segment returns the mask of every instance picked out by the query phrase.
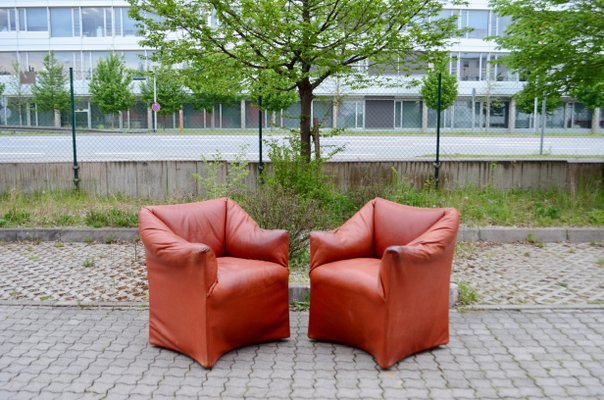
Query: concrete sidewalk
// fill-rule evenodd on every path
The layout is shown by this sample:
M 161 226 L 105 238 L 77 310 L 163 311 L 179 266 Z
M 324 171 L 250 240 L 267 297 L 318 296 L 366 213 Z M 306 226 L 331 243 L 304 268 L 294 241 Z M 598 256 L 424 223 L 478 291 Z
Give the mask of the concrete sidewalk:
M 381 370 L 367 353 L 350 347 L 311 341 L 306 337 L 308 314 L 304 311 L 291 313 L 292 337 L 287 340 L 242 348 L 224 355 L 210 371 L 205 369 L 185 356 L 147 344 L 147 311 L 138 309 L 84 309 L 64 307 L 0 306 L 0 399 L 262 399 L 500 399 L 604 399 L 604 310 L 474 311 L 463 313 L 451 312 L 451 342 L 446 346 L 407 358 L 388 370 Z
M 251 398 L 282 398 L 458 399 L 604 399 L 604 243 L 597 241 L 543 243 L 537 240 L 531 243 L 460 242 L 453 266 L 452 282 L 460 282 L 479 298 L 473 309 L 451 310 L 451 342 L 446 346 L 407 358 L 386 371 L 379 369 L 370 355 L 356 348 L 311 341 L 306 336 L 308 313 L 291 312 L 291 339 L 243 348 L 224 355 L 212 370 L 206 370 L 185 356 L 147 344 L 148 314 L 144 250 L 139 242 L 102 243 L 21 241 L 0 243 L 0 399 L 50 399 Z M 292 281 L 304 286 L 306 274 L 293 270 Z

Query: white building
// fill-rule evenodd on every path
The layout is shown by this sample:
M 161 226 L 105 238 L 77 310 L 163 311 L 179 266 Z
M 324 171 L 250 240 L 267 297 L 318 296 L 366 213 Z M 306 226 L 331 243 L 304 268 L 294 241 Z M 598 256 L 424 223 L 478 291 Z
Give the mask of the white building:
M 153 49 L 140 48 L 134 22 L 128 15 L 128 2 L 119 0 L 0 0 L 0 81 L 7 86 L 0 107 L 0 125 L 52 126 L 52 114 L 39 112 L 26 99 L 20 113 L 15 106 L 15 98 L 26 98 L 37 71 L 41 69 L 44 56 L 52 51 L 67 70 L 70 66 L 75 70 L 76 93 L 78 97 L 77 122 L 79 126 L 93 128 L 106 127 L 106 118 L 87 98 L 87 82 L 98 61 L 110 52 L 123 54 L 128 67 L 142 71 L 147 68 L 144 56 Z M 445 112 L 443 125 L 446 129 L 466 131 L 471 130 L 532 131 L 537 129 L 533 115 L 517 110 L 511 96 L 523 87 L 517 75 L 502 65 L 490 63 L 504 54 L 493 41 L 485 41 L 484 37 L 502 34 L 510 19 L 499 17 L 489 9 L 487 1 L 473 0 L 465 7 L 448 7 L 441 12 L 443 16 L 458 15 L 460 27 L 473 27 L 451 47 L 450 70 L 459 78 L 459 97 L 457 103 Z M 343 89 L 333 80 L 319 88 L 313 109 L 314 115 L 322 120 L 322 125 L 371 130 L 403 130 L 422 131 L 434 126 L 434 112 L 428 110 L 422 103 L 418 87 L 409 88 L 404 85 L 386 88 L 374 87 L 355 91 Z M 256 127 L 258 115 L 250 102 L 243 102 L 239 105 L 216 105 L 213 112 L 195 110 L 192 105 L 185 105 L 182 115 L 184 128 L 242 129 Z M 604 126 L 604 119 L 597 108 L 593 113 L 571 99 L 549 117 L 546 128 L 559 132 L 596 130 Z M 140 102 L 124 116 L 124 129 L 147 129 L 150 125 L 148 106 Z M 288 127 L 297 126 L 296 106 L 280 114 L 267 116 L 267 123 Z M 179 127 L 178 114 L 159 120 L 167 129 Z M 17 63 L 21 71 L 17 80 L 14 69 Z M 387 74 L 394 78 L 399 72 L 392 69 Z M 359 66 L 371 74 L 372 67 Z M 65 115 L 62 123 L 69 125 Z M 338 101 L 333 101 L 333 95 L 338 95 Z M 410 79 L 400 77 L 402 83 Z

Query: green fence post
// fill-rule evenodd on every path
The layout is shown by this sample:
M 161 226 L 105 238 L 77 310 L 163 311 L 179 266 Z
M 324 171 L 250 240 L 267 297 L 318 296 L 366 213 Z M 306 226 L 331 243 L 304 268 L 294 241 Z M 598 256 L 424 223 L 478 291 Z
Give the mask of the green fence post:
M 73 157 L 74 183 L 76 190 L 79 190 L 79 168 L 77 160 L 76 137 L 76 127 L 75 104 L 74 94 L 73 73 L 73 68 L 71 67 L 69 68 L 70 88 L 71 110 L 72 139 Z

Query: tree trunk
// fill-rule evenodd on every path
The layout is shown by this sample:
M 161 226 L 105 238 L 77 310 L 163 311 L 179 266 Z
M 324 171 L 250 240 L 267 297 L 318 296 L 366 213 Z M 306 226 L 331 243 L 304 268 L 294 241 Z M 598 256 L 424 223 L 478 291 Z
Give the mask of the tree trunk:
M 301 148 L 301 155 L 310 163 L 311 149 L 311 111 L 313 96 L 313 90 L 310 81 L 306 80 L 298 85 L 299 95 L 301 108 L 300 117 L 300 126 Z
M 55 128 L 60 128 L 61 126 L 61 116 L 60 111 L 55 109 L 54 112 L 54 124 Z

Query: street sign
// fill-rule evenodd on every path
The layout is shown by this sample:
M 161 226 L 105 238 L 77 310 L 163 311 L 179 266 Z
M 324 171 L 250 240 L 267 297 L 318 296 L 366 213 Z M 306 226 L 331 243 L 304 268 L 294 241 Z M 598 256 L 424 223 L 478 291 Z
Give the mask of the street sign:
M 154 112 L 159 112 L 161 108 L 160 104 L 158 102 L 154 102 L 156 103 L 153 103 L 151 107 Z

